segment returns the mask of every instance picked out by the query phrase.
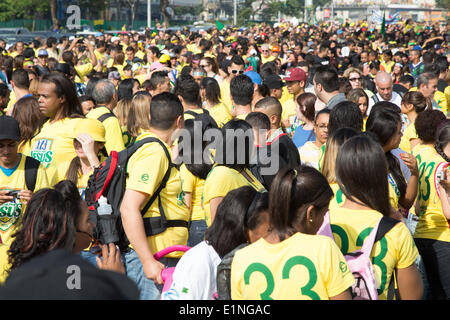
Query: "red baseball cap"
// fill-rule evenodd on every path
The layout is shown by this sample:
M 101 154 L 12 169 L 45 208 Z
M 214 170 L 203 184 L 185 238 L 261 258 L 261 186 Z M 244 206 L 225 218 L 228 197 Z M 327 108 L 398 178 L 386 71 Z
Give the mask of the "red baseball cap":
M 296 68 L 292 68 L 290 69 L 286 72 L 284 80 L 287 81 L 306 81 L 307 78 L 304 70 L 298 67 Z

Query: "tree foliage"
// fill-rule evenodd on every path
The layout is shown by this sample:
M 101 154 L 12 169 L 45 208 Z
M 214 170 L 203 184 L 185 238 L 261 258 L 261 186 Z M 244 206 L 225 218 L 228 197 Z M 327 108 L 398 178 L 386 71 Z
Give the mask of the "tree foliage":
M 48 13 L 50 7 L 48 1 L 36 0 L 0 0 L 0 21 L 7 21 L 13 19 L 32 19 L 37 17 L 35 16 L 42 16 Z

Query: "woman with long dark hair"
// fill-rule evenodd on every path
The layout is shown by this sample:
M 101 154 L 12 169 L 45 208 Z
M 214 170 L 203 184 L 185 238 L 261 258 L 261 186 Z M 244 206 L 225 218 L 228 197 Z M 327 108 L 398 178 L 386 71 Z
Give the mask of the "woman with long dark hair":
M 185 120 L 183 135 L 179 136 L 178 143 L 179 150 L 177 158 L 183 162 L 180 167 L 180 174 L 184 196 L 184 201 L 190 212 L 188 246 L 193 247 L 203 240 L 204 233 L 207 228 L 205 213 L 202 203 L 202 199 L 205 180 L 213 166 L 211 153 L 208 149 L 209 143 L 205 140 L 199 146 L 198 139 L 203 136 L 207 130 L 217 129 L 216 124 L 211 121 L 211 117 L 207 117 L 200 113 L 195 119 L 189 119 Z
M 301 166 L 294 169 L 284 169 L 278 173 L 273 182 L 269 194 L 269 221 L 270 229 L 267 235 L 235 253 L 231 270 L 231 299 L 293 299 L 306 300 L 351 299 L 351 295 L 348 289 L 354 283 L 354 278 L 346 264 L 345 259 L 332 239 L 316 234 L 322 224 L 329 203 L 333 193 L 325 178 L 315 169 L 307 166 Z M 292 267 L 299 264 L 303 267 Z M 262 273 L 262 277 L 255 275 Z
M 408 153 L 400 153 L 400 158 L 410 170 L 411 174 L 408 183 L 402 172 L 398 158 L 393 155 L 391 151 L 398 148 L 402 135 L 401 131 L 402 127 L 402 122 L 400 114 L 396 111 L 392 109 L 381 106 L 374 107 L 367 120 L 366 125 L 366 129 L 382 147 L 385 154 L 385 158 L 388 164 L 388 174 L 390 201 L 393 208 L 396 212 L 401 207 L 408 210 L 413 206 L 418 190 L 418 183 L 419 173 L 416 158 Z
M 228 121 L 232 119 L 232 116 L 229 111 L 225 104 L 221 100 L 221 96 L 219 84 L 214 78 L 206 77 L 201 80 L 200 86 L 200 93 L 202 100 L 203 107 L 207 109 L 219 127 L 220 128 L 224 126 Z
M 203 203 L 207 225 L 211 225 L 218 206 L 228 192 L 237 188 L 245 186 L 252 186 L 255 190 L 260 191 L 265 190 L 263 185 L 253 176 L 249 169 L 251 159 L 254 146 L 253 141 L 253 132 L 252 128 L 245 120 L 233 119 L 221 128 L 221 132 L 218 136 L 219 141 L 215 142 L 216 148 L 216 153 L 214 158 L 215 164 L 205 181 L 203 196 Z
M 382 217 L 389 217 L 391 213 L 391 204 L 389 198 L 388 175 L 388 167 L 385 152 L 380 145 L 367 135 L 360 135 L 351 138 L 342 145 L 338 152 L 336 163 L 336 176 L 338 184 L 346 198 L 342 206 L 330 209 L 329 218 L 334 237 L 343 254 L 353 252 L 361 247 L 365 238 Z M 405 224 L 401 223 L 394 223 L 394 225 L 379 241 L 375 242 L 371 255 L 377 285 L 378 299 L 387 299 L 389 285 L 396 269 L 396 279 L 401 299 L 422 299 L 423 285 L 415 263 L 418 253 L 410 233 Z

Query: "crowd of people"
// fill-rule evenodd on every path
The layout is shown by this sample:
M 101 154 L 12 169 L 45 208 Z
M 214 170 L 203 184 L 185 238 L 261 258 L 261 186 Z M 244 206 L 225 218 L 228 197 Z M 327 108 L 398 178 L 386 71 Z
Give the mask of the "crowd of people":
M 24 293 L 31 284 L 43 291 L 49 277 L 22 271 L 40 268 L 51 270 L 57 252 L 73 265 L 71 253 L 86 262 L 90 273 L 99 273 L 77 298 L 96 297 L 152 300 L 269 299 L 355 299 L 355 279 L 347 257 L 363 247 L 372 230 L 387 228 L 369 252 L 378 299 L 392 299 L 391 283 L 396 289 L 395 299 L 437 300 L 450 298 L 450 175 L 447 169 L 450 156 L 450 123 L 447 116 L 450 103 L 450 54 L 447 24 L 419 23 L 408 19 L 382 28 L 363 21 L 338 23 L 324 22 L 316 25 L 281 23 L 275 27 L 264 23 L 247 28 L 229 28 L 191 31 L 187 28 L 176 31 L 147 29 L 144 35 L 130 31 L 112 35 L 35 39 L 30 43 L 0 41 L 0 277 L 2 297 L 31 297 L 40 290 Z M 97 239 L 97 217 L 84 198 L 90 180 L 112 155 L 138 145 L 126 162 L 126 180 L 121 197 L 119 219 L 129 245 L 125 248 Z M 157 259 L 154 253 L 178 245 L 190 247 L 187 252 L 176 251 Z M 174 267 L 171 287 L 163 290 L 163 270 Z M 59 276 L 60 288 L 52 287 L 60 298 L 68 294 L 66 283 Z M 154 221 L 163 217 L 169 223 L 156 232 Z

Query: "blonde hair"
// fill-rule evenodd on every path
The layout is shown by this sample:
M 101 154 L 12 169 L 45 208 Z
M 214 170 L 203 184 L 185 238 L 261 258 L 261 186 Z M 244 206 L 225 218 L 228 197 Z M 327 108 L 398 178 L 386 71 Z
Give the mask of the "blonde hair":
M 324 154 L 323 160 L 322 173 L 325 177 L 327 180 L 329 184 L 334 183 L 338 182 L 337 181 L 335 173 L 335 166 L 337 155 L 339 148 L 339 147 L 336 140 L 332 139 L 328 139 L 325 149 Z
M 346 127 L 337 129 L 328 139 L 325 148 L 323 160 L 322 173 L 327 180 L 329 184 L 336 183 L 337 181 L 335 170 L 337 156 L 340 148 L 344 143 L 346 141 L 352 137 L 357 135 L 358 133 L 355 129 Z
M 131 106 L 129 110 L 127 124 L 127 129 L 129 134 L 134 137 L 137 137 L 143 129 L 146 130 L 150 129 L 150 107 L 151 97 L 144 95 L 139 95 L 134 96 L 131 102 Z
M 37 94 L 38 90 L 39 80 L 37 79 L 33 79 L 31 82 L 30 80 L 29 91 L 36 99 L 38 96 Z
M 346 69 L 343 74 L 343 77 L 348 78 L 349 78 L 351 72 L 352 73 L 357 73 L 361 76 L 363 76 L 362 71 L 354 67 L 350 67 Z
M 132 103 L 130 99 L 126 98 L 122 98 L 117 104 L 113 112 L 119 120 L 120 126 L 127 126 L 128 122 L 128 117 L 130 108 Z

